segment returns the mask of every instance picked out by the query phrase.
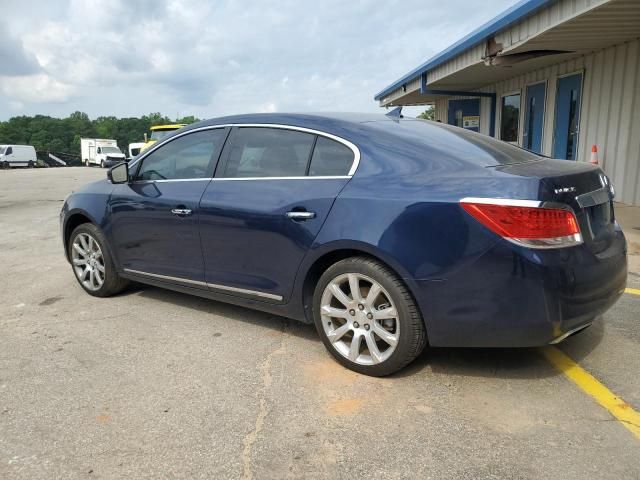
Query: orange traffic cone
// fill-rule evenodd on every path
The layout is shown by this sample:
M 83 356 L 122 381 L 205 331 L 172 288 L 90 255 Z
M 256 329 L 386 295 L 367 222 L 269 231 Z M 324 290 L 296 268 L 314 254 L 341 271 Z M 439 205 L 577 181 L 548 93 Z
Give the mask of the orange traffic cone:
M 598 150 L 597 145 L 593 144 L 595 145 L 592 146 L 590 163 L 594 165 L 599 165 L 598 154 Z

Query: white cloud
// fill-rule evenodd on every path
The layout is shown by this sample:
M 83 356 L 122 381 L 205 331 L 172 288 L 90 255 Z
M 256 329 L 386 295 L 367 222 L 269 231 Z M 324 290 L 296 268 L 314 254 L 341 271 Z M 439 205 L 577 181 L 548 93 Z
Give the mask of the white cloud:
M 79 109 L 93 115 L 139 115 L 153 111 L 211 117 L 226 114 L 261 111 L 318 111 L 322 110 L 377 111 L 373 94 L 514 2 L 510 0 L 483 1 L 483 9 L 468 9 L 468 0 L 411 0 L 378 2 L 374 0 L 306 2 L 282 0 L 248 2 L 181 0 L 70 0 L 61 2 L 4 0 L 3 17 L 12 18 L 11 31 L 5 33 L 7 44 L 16 45 L 11 51 L 20 53 L 20 71 L 0 73 L 0 104 L 24 103 L 24 112 L 63 115 Z
M 46 74 L 38 74 L 36 75 L 5 77 L 0 79 L 0 88 L 4 94 L 16 104 L 24 102 L 29 103 L 51 103 L 65 102 L 69 100 L 73 94 L 74 88 L 70 85 L 65 84 L 58 81 Z

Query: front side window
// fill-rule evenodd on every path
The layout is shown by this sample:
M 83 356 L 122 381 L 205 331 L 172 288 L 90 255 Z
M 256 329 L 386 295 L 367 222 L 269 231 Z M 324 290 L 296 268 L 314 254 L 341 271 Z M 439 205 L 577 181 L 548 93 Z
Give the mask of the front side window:
M 8 147 L 5 152 L 5 155 L 9 155 L 13 153 L 13 151 L 12 147 Z
M 222 176 L 227 178 L 270 177 L 288 177 L 305 176 L 308 162 L 315 136 L 311 134 L 292 130 L 257 127 L 241 127 L 236 130 L 224 172 Z
M 519 94 L 510 95 L 502 97 L 501 120 L 501 140 L 513 143 L 517 143 L 519 134 L 520 102 L 521 95 Z
M 348 175 L 354 160 L 354 154 L 352 150 L 343 144 L 328 138 L 319 136 L 317 140 L 311 161 L 309 171 L 309 176 L 344 176 Z
M 214 129 L 188 134 L 178 138 L 162 146 L 143 159 L 135 180 L 160 180 L 206 178 L 212 176 L 214 162 L 225 138 L 225 129 Z

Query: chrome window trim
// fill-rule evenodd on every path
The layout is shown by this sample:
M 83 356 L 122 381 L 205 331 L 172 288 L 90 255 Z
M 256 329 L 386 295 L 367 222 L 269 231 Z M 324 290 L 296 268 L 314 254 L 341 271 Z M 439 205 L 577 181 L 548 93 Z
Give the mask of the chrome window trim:
M 313 180 L 311 179 L 320 180 L 349 179 L 353 177 L 346 175 L 344 176 L 302 176 L 280 177 L 227 177 L 213 178 L 212 181 L 245 181 L 268 180 Z
M 333 176 L 322 176 L 315 177 L 311 176 L 271 177 L 214 177 L 213 180 L 222 180 L 287 179 L 313 178 L 320 179 L 351 178 L 356 172 L 360 162 L 361 156 L 359 148 L 350 141 L 338 136 L 319 130 L 284 124 L 250 123 L 233 123 L 229 124 L 212 125 L 188 130 L 157 143 L 144 152 L 130 164 L 129 168 L 134 168 L 141 161 L 157 149 L 175 139 L 194 132 L 232 127 L 248 128 L 268 128 L 297 131 L 325 137 L 333 140 L 346 146 L 353 152 L 354 156 L 352 165 L 347 175 Z M 192 179 L 170 179 L 161 181 L 190 180 Z M 199 180 L 209 180 L 212 178 L 198 179 Z
M 212 290 L 220 290 L 246 294 L 278 301 L 282 301 L 283 297 L 282 296 L 259 291 L 252 290 L 205 282 L 193 280 L 177 277 L 158 274 L 131 269 L 124 268 L 124 271 L 131 274 L 145 276 L 158 279 L 172 281 L 201 286 L 206 287 Z
M 137 180 L 129 182 L 132 184 L 143 184 L 158 183 L 181 182 L 191 182 L 204 181 L 209 182 L 212 180 L 209 176 L 205 178 L 196 178 L 178 179 L 174 179 L 142 180 Z

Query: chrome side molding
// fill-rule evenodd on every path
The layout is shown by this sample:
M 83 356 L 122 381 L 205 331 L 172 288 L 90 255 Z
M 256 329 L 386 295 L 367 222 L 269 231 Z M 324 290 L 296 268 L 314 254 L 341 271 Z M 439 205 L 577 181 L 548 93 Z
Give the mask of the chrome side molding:
M 206 282 L 198 281 L 177 277 L 158 274 L 125 268 L 124 271 L 131 274 L 149 277 L 167 281 L 183 283 L 184 284 L 201 286 L 214 291 L 218 290 L 219 291 L 233 292 L 279 301 L 283 300 L 282 296 L 259 291 L 240 288 L 217 284 L 213 284 Z

